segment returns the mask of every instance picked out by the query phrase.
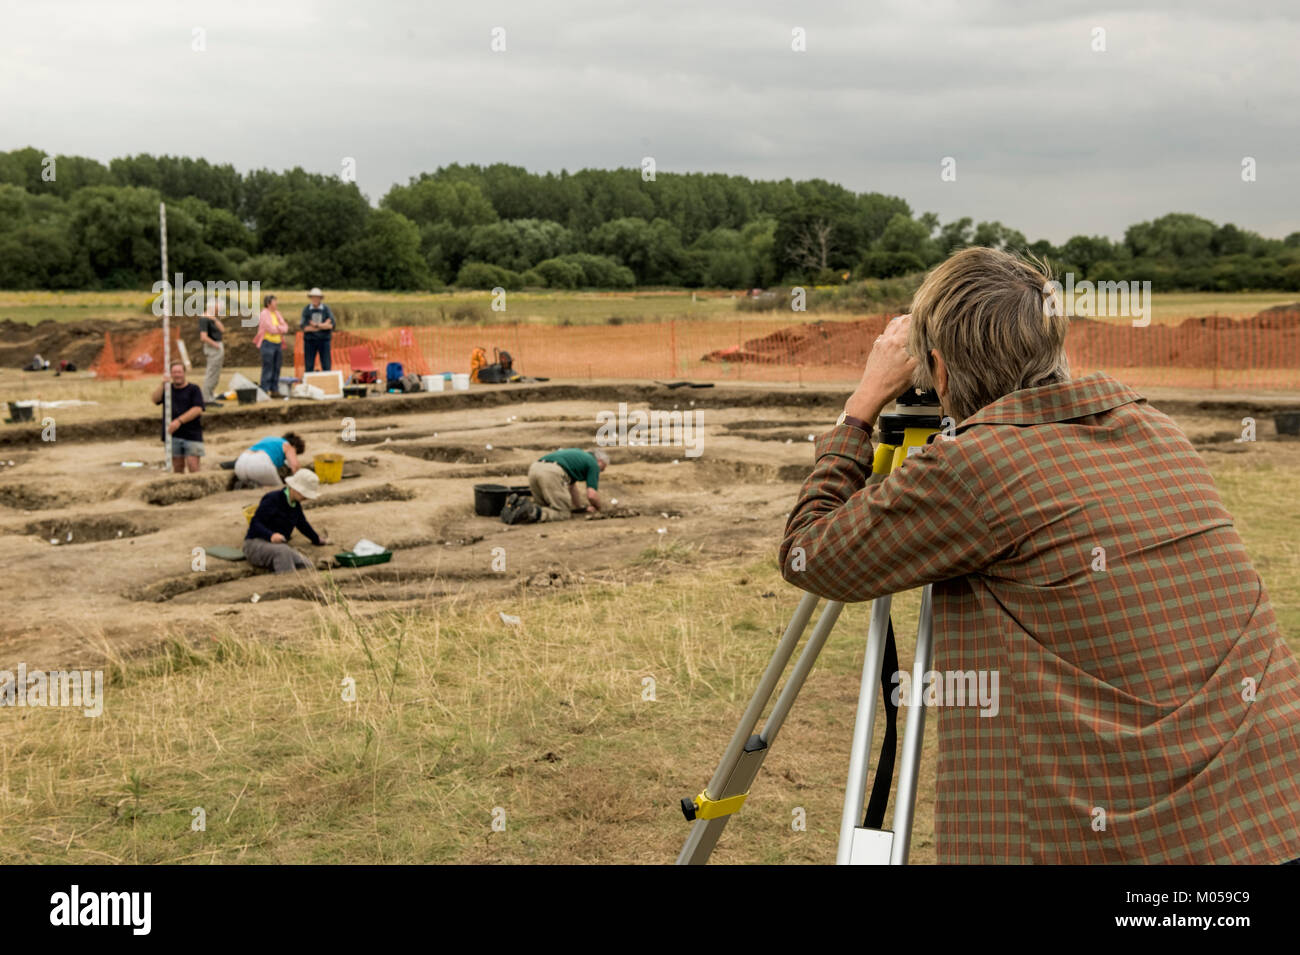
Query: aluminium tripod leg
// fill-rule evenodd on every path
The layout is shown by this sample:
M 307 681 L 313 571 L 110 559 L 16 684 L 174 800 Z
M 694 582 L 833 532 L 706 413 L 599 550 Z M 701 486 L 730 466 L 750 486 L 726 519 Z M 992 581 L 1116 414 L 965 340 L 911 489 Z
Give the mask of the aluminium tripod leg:
M 890 865 L 905 865 L 908 860 L 926 715 L 923 696 L 926 679 L 925 675 L 931 668 L 933 645 L 932 606 L 932 587 L 928 584 L 923 588 L 912 678 L 908 703 L 909 709 L 904 732 L 903 751 L 893 819 L 895 835 L 890 856 Z
M 869 756 L 872 744 L 876 710 L 875 703 L 890 616 L 892 596 L 884 595 L 873 600 L 851 748 L 849 771 L 842 814 L 836 864 L 848 864 L 868 852 L 868 845 L 879 846 L 880 839 L 875 830 L 862 829 Z
M 816 595 L 808 593 L 803 596 L 707 788 L 693 800 L 682 799 L 683 810 L 688 820 L 693 820 L 692 829 L 676 861 L 679 865 L 706 864 L 731 814 L 740 809 L 771 745 L 844 606 L 834 601 L 827 603 L 779 696 L 760 734 L 753 733 L 761 715 L 771 697 L 818 602 Z
M 863 823 L 868 761 L 872 749 L 876 704 L 892 597 L 887 595 L 874 600 L 862 674 L 837 855 L 837 864 L 904 864 L 907 856 L 923 734 L 924 711 L 922 704 L 923 673 L 928 670 L 932 638 L 931 585 L 923 588 L 913 684 L 909 701 L 912 705 L 905 730 L 899 790 L 895 804 L 894 823 L 896 831 L 869 829 Z

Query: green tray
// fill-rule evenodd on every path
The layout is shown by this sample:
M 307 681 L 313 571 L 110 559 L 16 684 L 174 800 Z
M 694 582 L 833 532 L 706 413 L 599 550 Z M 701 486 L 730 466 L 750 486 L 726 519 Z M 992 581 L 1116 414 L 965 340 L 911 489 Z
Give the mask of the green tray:
M 393 555 L 391 551 L 385 551 L 379 554 L 359 556 L 351 552 L 336 553 L 335 558 L 341 565 L 349 567 L 361 567 L 389 562 Z

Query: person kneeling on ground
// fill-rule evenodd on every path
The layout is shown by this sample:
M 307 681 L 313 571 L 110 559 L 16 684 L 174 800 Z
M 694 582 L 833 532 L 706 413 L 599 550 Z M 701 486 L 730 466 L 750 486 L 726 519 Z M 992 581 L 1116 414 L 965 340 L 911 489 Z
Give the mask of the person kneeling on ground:
M 285 489 L 272 491 L 263 496 L 251 521 L 243 545 L 243 551 L 250 565 L 283 573 L 299 569 L 308 569 L 313 565 L 303 555 L 288 545 L 287 541 L 296 527 L 317 547 L 330 543 L 327 535 L 318 535 L 309 523 L 301 506 L 303 500 L 315 500 L 319 495 L 319 479 L 313 470 L 300 469 L 285 481 Z
M 262 439 L 241 453 L 235 461 L 234 469 L 237 480 L 251 484 L 270 487 L 278 487 L 282 484 L 280 470 L 287 464 L 291 472 L 297 472 L 300 468 L 298 457 L 305 449 L 305 441 L 293 432 L 289 432 L 280 437 L 271 436 Z
M 564 448 L 548 454 L 532 464 L 529 471 L 529 482 L 532 495 L 531 500 L 520 495 L 510 495 L 501 518 L 508 523 L 526 523 L 568 520 L 575 510 L 595 513 L 601 509 L 601 500 L 597 490 L 600 474 L 609 464 L 608 455 L 600 448 L 590 452 L 575 448 Z

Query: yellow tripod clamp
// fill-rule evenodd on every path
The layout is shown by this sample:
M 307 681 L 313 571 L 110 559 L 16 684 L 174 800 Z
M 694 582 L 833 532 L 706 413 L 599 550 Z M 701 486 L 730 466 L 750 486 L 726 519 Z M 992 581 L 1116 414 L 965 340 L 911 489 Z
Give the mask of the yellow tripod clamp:
M 707 791 L 703 791 L 693 799 L 695 809 L 693 815 L 687 818 L 700 819 L 713 819 L 732 814 L 739 811 L 747 798 L 748 792 L 738 795 L 717 800 L 709 799 Z

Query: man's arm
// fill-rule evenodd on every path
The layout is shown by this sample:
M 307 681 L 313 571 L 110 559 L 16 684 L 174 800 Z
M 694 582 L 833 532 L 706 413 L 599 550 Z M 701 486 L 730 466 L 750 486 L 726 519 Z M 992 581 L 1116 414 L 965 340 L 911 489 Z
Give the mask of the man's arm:
M 184 424 L 192 421 L 199 417 L 203 412 L 205 408 L 205 404 L 200 390 L 195 386 L 188 386 L 187 384 L 185 391 L 194 387 L 196 403 L 189 408 L 184 412 L 174 418 L 170 426 L 170 431 L 174 431 Z
M 195 406 L 186 410 L 186 411 L 172 420 L 171 425 L 171 430 L 174 431 L 182 425 L 192 421 L 199 417 L 203 412 L 203 408 L 199 406 Z
M 873 455 L 869 432 L 841 424 L 819 438 L 815 445 L 816 464 L 787 523 L 780 556 L 784 579 L 818 596 L 843 601 L 861 601 L 974 572 L 993 563 L 1005 548 L 999 541 L 999 528 L 990 528 L 983 516 L 987 511 L 952 466 L 956 449 L 946 443 L 928 446 L 881 481 L 869 485 Z M 874 345 L 859 384 L 845 406 L 845 412 L 870 424 L 909 385 L 917 362 L 906 351 L 910 315 L 893 318 Z
M 327 304 L 323 306 L 324 313 L 322 317 L 322 321 L 321 328 L 327 330 L 332 330 L 335 328 L 334 317 L 331 310 Z
M 869 434 L 844 424 L 821 436 L 816 443 L 817 462 L 789 518 L 780 552 L 782 574 L 787 581 L 821 597 L 844 601 L 862 601 L 975 572 L 996 561 L 1008 549 L 997 528 L 985 521 L 988 510 L 950 466 L 946 445 L 933 445 L 909 459 L 882 482 L 868 484 L 873 453 Z

